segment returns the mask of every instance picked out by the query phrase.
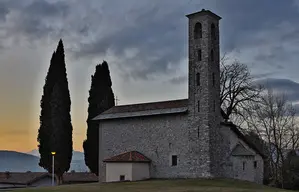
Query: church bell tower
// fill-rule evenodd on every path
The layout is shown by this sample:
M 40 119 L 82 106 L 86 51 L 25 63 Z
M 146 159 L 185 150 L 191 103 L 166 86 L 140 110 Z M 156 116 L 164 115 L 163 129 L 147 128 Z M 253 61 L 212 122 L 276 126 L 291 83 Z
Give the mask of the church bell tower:
M 217 171 L 214 165 L 218 163 L 217 151 L 219 150 L 218 144 L 220 124 L 220 67 L 219 62 L 220 58 L 219 43 L 219 20 L 222 18 L 208 10 L 201 9 L 201 11 L 187 15 L 189 22 L 188 48 L 189 60 L 189 68 L 188 107 L 189 115 L 188 119 L 190 124 L 189 127 L 190 140 L 190 145 L 191 151 L 198 151 L 198 157 L 196 153 L 191 157 L 193 164 L 197 164 L 199 167 L 208 161 L 208 165 L 206 172 L 212 175 Z

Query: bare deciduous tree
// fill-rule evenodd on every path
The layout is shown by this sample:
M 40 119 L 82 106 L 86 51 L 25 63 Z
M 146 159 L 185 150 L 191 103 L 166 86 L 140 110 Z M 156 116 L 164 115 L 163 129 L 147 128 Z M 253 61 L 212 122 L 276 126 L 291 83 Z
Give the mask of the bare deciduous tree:
M 267 89 L 260 98 L 259 102 L 251 102 L 251 103 L 246 110 L 246 118 L 247 128 L 250 130 L 254 130 L 260 137 L 266 141 L 269 154 L 268 153 L 270 164 L 270 171 L 273 178 L 274 184 L 283 183 L 283 165 L 286 158 L 286 153 L 291 149 L 295 149 L 298 147 L 299 135 L 299 130 L 295 122 L 295 111 L 291 103 L 288 102 L 284 94 L 274 94 L 272 90 Z
M 284 94 L 274 94 L 272 90 L 264 88 L 256 83 L 254 78 L 250 73 L 249 68 L 244 64 L 236 60 L 229 64 L 227 58 L 224 54 L 220 62 L 221 67 L 220 80 L 221 91 L 220 96 L 221 107 L 226 115 L 230 119 L 237 125 L 243 127 L 239 130 L 246 132 L 253 131 L 258 135 L 258 137 L 264 140 L 266 146 L 264 150 L 269 159 L 266 160 L 270 168 L 269 172 L 272 177 L 271 179 L 276 184 L 283 184 L 284 161 L 286 160 L 286 154 L 291 150 L 299 149 L 299 129 L 296 125 L 295 111 L 290 102 L 288 102 Z
M 254 83 L 253 79 L 247 66 L 244 64 L 236 60 L 229 65 L 227 61 L 228 58 L 224 55 L 221 59 L 220 63 L 221 67 L 220 78 L 220 103 L 223 110 L 227 117 L 231 117 L 233 116 L 235 124 L 241 124 L 243 118 L 244 120 L 242 110 L 245 108 L 247 108 L 248 102 L 256 101 L 262 89 Z M 238 121 L 241 123 L 236 123 Z

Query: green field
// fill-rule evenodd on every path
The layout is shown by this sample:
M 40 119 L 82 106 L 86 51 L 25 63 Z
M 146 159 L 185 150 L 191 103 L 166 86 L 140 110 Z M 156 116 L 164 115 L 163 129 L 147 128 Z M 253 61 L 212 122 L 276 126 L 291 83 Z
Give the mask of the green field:
M 21 192 L 30 192 L 28 191 L 37 192 L 100 192 L 219 192 L 217 191 L 226 192 L 277 192 L 290 191 L 288 190 L 282 190 L 261 185 L 254 184 L 249 182 L 230 180 L 209 180 L 203 179 L 201 180 L 189 179 L 187 180 L 155 180 L 135 182 L 113 183 L 97 184 L 99 183 L 88 184 L 66 185 L 53 187 L 41 188 L 31 188 L 15 190 Z

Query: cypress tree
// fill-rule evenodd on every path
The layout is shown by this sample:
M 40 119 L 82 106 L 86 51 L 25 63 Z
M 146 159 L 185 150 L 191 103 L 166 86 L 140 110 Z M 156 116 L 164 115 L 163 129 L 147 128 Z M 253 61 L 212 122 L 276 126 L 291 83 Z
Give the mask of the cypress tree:
M 69 170 L 72 157 L 73 146 L 72 139 L 72 128 L 70 112 L 71 107 L 71 103 L 66 70 L 65 61 L 64 49 L 62 40 L 60 40 L 57 47 L 56 51 L 53 53 L 50 64 L 44 87 L 44 91 L 41 102 L 40 128 L 39 129 L 38 136 L 40 159 L 39 165 L 52 174 L 52 157 L 51 152 L 56 151 L 55 160 L 55 174 L 58 178 L 58 181 L 61 182 L 63 173 Z
M 115 106 L 114 96 L 112 88 L 112 83 L 109 68 L 107 62 L 103 60 L 103 63 L 97 65 L 94 75 L 91 76 L 91 87 L 89 91 L 89 95 L 88 102 L 89 102 L 87 124 L 87 139 L 83 142 L 83 146 L 85 158 L 85 164 L 89 167 L 90 171 L 98 175 L 99 153 L 99 133 L 98 122 L 92 121 L 92 118 L 96 117 L 96 116 L 114 106 Z

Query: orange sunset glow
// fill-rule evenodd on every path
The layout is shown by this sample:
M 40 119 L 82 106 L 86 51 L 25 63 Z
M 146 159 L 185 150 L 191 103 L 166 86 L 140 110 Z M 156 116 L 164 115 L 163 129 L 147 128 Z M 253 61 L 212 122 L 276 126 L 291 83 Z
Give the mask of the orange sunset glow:
M 2 150 L 10 150 L 23 152 L 27 152 L 38 148 L 37 135 L 39 126 L 40 106 L 40 102 L 42 94 L 42 90 L 45 82 L 44 79 L 48 70 L 51 53 L 51 49 L 56 49 L 56 42 L 53 42 L 53 46 L 45 47 L 38 47 L 43 53 L 33 59 L 29 58 L 37 52 L 37 50 L 32 48 L 26 49 L 26 46 L 13 47 L 3 52 L 0 58 L 0 89 L 1 87 L 0 114 L 1 118 L 0 123 L 0 145 Z M 88 81 L 79 91 L 74 80 L 76 74 L 72 73 L 71 68 L 68 72 L 69 86 L 72 103 L 71 110 L 73 130 L 73 144 L 74 150 L 83 151 L 82 144 L 86 134 L 87 101 L 88 93 Z M 12 57 L 14 52 L 21 52 L 17 57 Z M 88 79 L 90 71 L 86 71 L 86 81 Z M 77 89 L 80 93 L 74 94 Z M 31 63 L 39 63 L 39 65 L 35 65 Z M 69 68 L 68 62 L 66 67 Z M 65 60 L 68 60 L 67 55 Z

